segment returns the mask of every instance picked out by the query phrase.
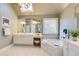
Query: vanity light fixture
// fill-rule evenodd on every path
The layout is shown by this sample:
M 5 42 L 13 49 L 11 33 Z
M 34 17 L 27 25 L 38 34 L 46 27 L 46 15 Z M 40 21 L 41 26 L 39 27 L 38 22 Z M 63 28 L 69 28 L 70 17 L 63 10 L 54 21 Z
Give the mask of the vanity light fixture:
M 26 24 L 26 22 L 22 21 L 21 23 L 22 25 Z
M 32 23 L 35 24 L 41 23 L 38 21 L 33 20 Z
M 37 24 L 37 21 L 32 21 L 33 24 Z

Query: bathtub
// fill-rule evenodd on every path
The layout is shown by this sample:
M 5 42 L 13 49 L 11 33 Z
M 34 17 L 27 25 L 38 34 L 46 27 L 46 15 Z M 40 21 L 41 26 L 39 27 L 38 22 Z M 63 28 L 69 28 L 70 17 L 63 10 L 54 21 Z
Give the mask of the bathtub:
M 54 56 L 63 56 L 63 41 L 62 40 L 52 39 L 43 39 L 43 41 L 41 43 L 41 48 L 45 50 L 43 51 L 46 51 L 49 55 Z

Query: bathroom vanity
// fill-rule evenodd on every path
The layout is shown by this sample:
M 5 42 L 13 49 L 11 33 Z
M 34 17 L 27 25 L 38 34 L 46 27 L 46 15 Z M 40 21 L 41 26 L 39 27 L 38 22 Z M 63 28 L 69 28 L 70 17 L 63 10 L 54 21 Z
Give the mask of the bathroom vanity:
M 42 37 L 41 33 L 15 33 L 13 37 L 13 43 L 16 44 L 22 44 L 29 45 L 33 45 L 34 38 L 38 38 L 36 37 L 42 38 Z

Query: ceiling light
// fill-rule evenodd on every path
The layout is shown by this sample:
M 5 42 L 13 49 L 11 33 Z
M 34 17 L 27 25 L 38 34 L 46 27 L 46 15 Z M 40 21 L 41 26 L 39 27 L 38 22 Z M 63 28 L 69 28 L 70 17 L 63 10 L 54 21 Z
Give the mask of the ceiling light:
M 20 8 L 21 12 L 33 12 L 32 3 L 19 3 Z

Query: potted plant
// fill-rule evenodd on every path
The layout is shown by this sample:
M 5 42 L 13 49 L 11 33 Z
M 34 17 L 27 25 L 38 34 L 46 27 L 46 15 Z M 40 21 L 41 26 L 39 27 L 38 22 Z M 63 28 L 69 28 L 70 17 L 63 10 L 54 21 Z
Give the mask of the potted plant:
M 70 32 L 72 37 L 73 37 L 73 40 L 76 41 L 78 36 L 79 36 L 79 29 L 75 29 L 77 30 L 74 30 Z

